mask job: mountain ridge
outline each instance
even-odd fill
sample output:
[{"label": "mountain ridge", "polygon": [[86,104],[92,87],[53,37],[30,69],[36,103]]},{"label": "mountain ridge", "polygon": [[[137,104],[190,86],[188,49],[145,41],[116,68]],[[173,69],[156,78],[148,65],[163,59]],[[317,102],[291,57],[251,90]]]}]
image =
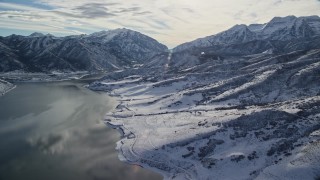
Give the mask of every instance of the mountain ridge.
[{"label": "mountain ridge", "polygon": [[21,70],[39,72],[48,72],[57,70],[64,71],[72,71],[85,70],[89,71],[104,70],[111,71],[118,70],[130,67],[148,60],[152,57],[167,51],[167,47],[150,37],[129,29],[116,29],[114,30],[102,31],[88,35],[77,35],[62,37],[56,37],[50,34],[44,35],[40,33],[33,33],[29,36],[13,35],[5,37],[0,37],[0,53],[4,59],[0,67],[0,71],[7,72],[5,71]]},{"label": "mountain ridge", "polygon": [[[320,35],[320,16],[305,16],[301,17],[289,16],[284,17],[275,17],[267,23],[263,24],[254,24],[246,25],[242,24],[233,26],[229,29],[219,33],[201,38],[188,42],[184,43],[173,48],[173,51],[176,52],[180,51],[187,50],[194,47],[208,47],[214,45],[229,45],[241,42],[228,41],[228,39],[235,38],[231,35],[237,35],[234,37],[242,38],[246,35],[252,33],[249,37],[243,39],[242,43],[249,42],[253,40],[290,40],[303,37],[308,39],[314,35]],[[245,29],[245,34],[240,34]],[[290,32],[286,29],[291,29]],[[288,34],[282,34],[286,32]]]},{"label": "mountain ridge", "polygon": [[[50,34],[44,34],[35,32],[28,36],[12,35],[5,37],[0,37],[0,54],[2,57],[2,62],[0,66],[0,71],[5,72],[19,70],[30,72],[71,71],[114,71],[137,67],[152,68],[157,70],[154,72],[167,71],[172,71],[179,69],[189,68],[198,64],[211,58],[218,58],[222,59],[228,56],[240,56],[256,54],[265,52],[282,53],[287,53],[293,51],[310,49],[320,46],[320,16],[308,16],[302,17],[288,16],[286,17],[275,17],[267,23],[246,25],[242,24],[236,25],[225,31],[189,42],[180,45],[174,48],[169,60],[169,52],[167,47],[150,37],[129,29],[121,28],[113,30],[103,31],[97,32],[90,34],[75,35],[63,37],[56,37]],[[156,68],[161,64],[161,68]]]}]

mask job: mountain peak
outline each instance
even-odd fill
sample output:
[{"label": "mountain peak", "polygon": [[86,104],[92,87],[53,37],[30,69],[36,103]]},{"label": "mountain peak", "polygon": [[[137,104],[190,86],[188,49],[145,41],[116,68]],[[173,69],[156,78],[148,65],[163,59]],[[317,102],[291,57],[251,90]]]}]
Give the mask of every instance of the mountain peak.
[{"label": "mountain peak", "polygon": [[316,17],[300,17],[298,18],[294,16],[288,16],[286,17],[276,17],[271,20],[262,30],[260,34],[263,39],[267,38],[275,40],[288,40],[296,38],[301,38],[305,37],[308,38],[314,35],[318,30],[317,30],[311,26],[309,26],[313,24],[316,28],[320,25],[320,21],[315,24],[313,20],[310,20]]},{"label": "mountain peak", "polygon": [[98,37],[105,36],[113,34],[113,35],[122,33],[127,32],[135,32],[135,31],[125,28],[116,28],[118,29],[108,30],[104,30],[90,34],[89,36],[90,36]]},{"label": "mountain peak", "polygon": [[230,30],[242,30],[247,29],[247,25],[243,24],[236,24],[236,25],[229,29]]},{"label": "mountain peak", "polygon": [[134,31],[126,28],[118,28],[110,31],[123,32],[130,32]]},{"label": "mountain peak", "polygon": [[49,33],[44,36],[47,36],[56,37],[52,34]]},{"label": "mountain peak", "polygon": [[92,33],[87,36],[100,36],[105,35],[109,32],[105,30],[103,30],[101,31]]},{"label": "mountain peak", "polygon": [[44,34],[37,32],[35,32],[31,34],[30,33],[29,37],[41,37],[46,36]]},{"label": "mountain peak", "polygon": [[275,17],[268,23],[286,22],[289,22],[297,19],[297,17],[293,15],[289,15],[291,16],[281,17]]},{"label": "mountain peak", "polygon": [[265,33],[269,35],[271,33],[277,30],[282,29],[284,28],[293,26],[295,22],[297,19],[297,17],[293,16],[287,16],[285,17],[275,17],[270,21],[266,24],[266,26],[262,29]]}]

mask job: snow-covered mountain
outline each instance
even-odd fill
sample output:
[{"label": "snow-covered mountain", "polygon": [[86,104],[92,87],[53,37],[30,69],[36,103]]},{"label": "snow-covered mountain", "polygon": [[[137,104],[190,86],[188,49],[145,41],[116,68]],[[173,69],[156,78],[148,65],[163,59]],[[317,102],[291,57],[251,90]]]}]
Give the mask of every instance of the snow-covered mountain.
[{"label": "snow-covered mountain", "polygon": [[222,33],[179,46],[171,53],[165,53],[138,67],[108,74],[98,82],[93,83],[88,87],[93,90],[105,91],[118,98],[119,104],[115,110],[107,114],[105,121],[109,126],[120,130],[123,136],[117,144],[121,160],[133,164],[137,164],[161,173],[167,179],[196,179],[207,180],[216,179],[259,180],[280,179],[289,180],[318,180],[320,176],[320,56],[319,17],[299,17],[290,16],[283,18],[275,18],[266,24],[238,25]]},{"label": "snow-covered mountain", "polygon": [[320,17],[318,16],[299,17],[291,16],[285,17],[275,17],[269,22],[265,24],[241,25],[237,25],[223,32],[210,36],[198,39],[178,46],[174,48],[174,52],[182,51],[194,48],[200,48],[216,46],[227,46],[235,44],[246,43],[259,40],[262,41],[289,41],[298,39],[302,38],[307,39],[311,38],[320,34]]},{"label": "snow-covered mountain", "polygon": [[1,60],[0,71],[24,70],[25,71],[40,71],[45,72],[57,70],[60,71],[69,71],[86,70],[90,71],[101,70],[116,70],[131,67],[137,64],[146,63],[153,57],[167,51],[167,47],[159,43],[155,40],[138,32],[127,29],[117,29],[115,30],[103,31],[87,35],[82,35],[62,37],[56,37],[50,34],[44,35],[40,33],[34,33],[29,36],[25,36],[13,35],[5,37],[0,37],[0,50]]},{"label": "snow-covered mountain", "polygon": [[237,25],[223,32],[180,45],[173,49],[172,59],[169,66],[175,70],[191,68],[204,62],[220,59],[220,60],[229,57],[236,57],[264,53],[271,53],[276,54],[289,53],[295,51],[306,51],[311,49],[320,48],[320,17],[316,16],[300,17],[288,16],[286,17],[275,17],[270,22],[263,24],[241,25]]}]

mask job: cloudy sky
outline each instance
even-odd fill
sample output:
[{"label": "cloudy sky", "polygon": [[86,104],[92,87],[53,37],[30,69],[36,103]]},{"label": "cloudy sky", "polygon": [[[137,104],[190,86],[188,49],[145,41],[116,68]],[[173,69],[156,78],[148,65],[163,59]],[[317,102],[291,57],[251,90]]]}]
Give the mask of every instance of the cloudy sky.
[{"label": "cloudy sky", "polygon": [[214,34],[227,29],[236,24],[264,23],[276,16],[281,16],[294,15],[299,16],[320,15],[320,0],[195,0],[88,0],[0,0],[0,36],[6,36],[13,33],[17,34],[28,35],[35,31],[45,33],[50,33],[58,36],[62,36],[74,34],[88,34],[97,31],[124,27],[138,31],[154,38],[170,47],[205,36]]}]

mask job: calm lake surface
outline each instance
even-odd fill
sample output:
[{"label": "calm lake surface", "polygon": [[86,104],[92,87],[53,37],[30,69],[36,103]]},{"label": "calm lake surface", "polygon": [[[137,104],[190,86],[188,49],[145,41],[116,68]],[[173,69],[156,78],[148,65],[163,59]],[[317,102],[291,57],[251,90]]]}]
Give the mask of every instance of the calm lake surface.
[{"label": "calm lake surface", "polygon": [[141,180],[146,179],[159,180],[163,178],[159,175],[136,166],[128,165],[118,160],[117,153],[115,149],[116,143],[121,137],[118,132],[105,126],[102,121],[104,114],[115,106],[116,102],[105,94],[101,93],[93,92],[84,88],[82,82],[60,82],[58,83],[24,83],[18,84],[17,88],[0,98],[0,180],[7,180],[15,179],[20,180],[55,180],[59,179],[64,180],[96,180],[100,179],[111,180]]}]

